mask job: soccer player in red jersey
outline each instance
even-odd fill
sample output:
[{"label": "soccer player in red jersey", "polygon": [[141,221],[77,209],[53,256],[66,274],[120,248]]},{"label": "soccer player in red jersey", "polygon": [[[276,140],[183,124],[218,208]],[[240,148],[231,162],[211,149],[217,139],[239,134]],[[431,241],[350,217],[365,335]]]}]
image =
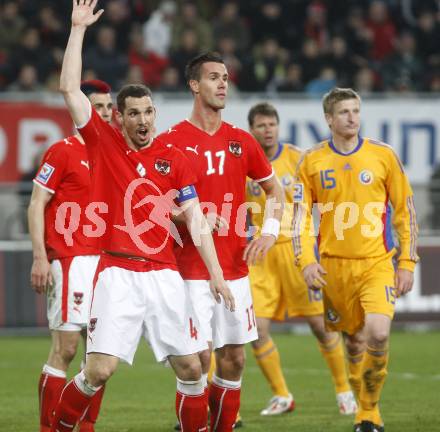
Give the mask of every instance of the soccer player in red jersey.
[{"label": "soccer player in red jersey", "polygon": [[[211,415],[211,431],[223,432],[232,430],[240,405],[241,377],[245,361],[244,344],[258,338],[252,299],[249,285],[247,264],[265,255],[278,236],[283,203],[283,192],[274,174],[271,166],[256,140],[247,132],[223,121],[220,112],[224,108],[228,89],[228,72],[222,59],[217,53],[204,53],[191,60],[186,69],[186,78],[194,98],[193,110],[190,118],[172,127],[157,138],[179,147],[185,154],[198,178],[196,188],[202,205],[208,214],[217,214],[217,230],[214,235],[215,245],[224,276],[236,300],[236,312],[232,313],[216,303],[209,290],[209,273],[197,253],[187,230],[182,233],[183,247],[175,249],[178,267],[187,287],[204,335],[211,349],[215,350],[217,366],[209,390],[209,403]],[[245,189],[247,176],[260,183],[272,207],[266,216],[260,236],[247,245]],[[207,350],[200,354],[204,376],[205,386],[209,368],[211,352]]]},{"label": "soccer player in red jersey", "polygon": [[[158,361],[169,361],[177,376],[176,411],[183,430],[193,432],[207,431],[207,400],[202,382],[200,361],[197,352],[207,348],[206,341],[198,335],[199,324],[177,268],[173,251],[173,237],[178,238],[169,217],[176,202],[184,208],[183,212],[194,241],[208,269],[213,296],[220,302],[222,297],[226,307],[234,311],[234,300],[223,278],[210,232],[199,205],[194,186],[196,179],[183,153],[175,147],[154,138],[156,113],[149,89],[141,85],[127,85],[117,95],[117,118],[122,130],[116,129],[101,120],[80,88],[81,64],[81,49],[86,28],[97,20],[103,11],[93,12],[97,1],[74,0],[71,31],[63,62],[60,87],[72,117],[84,139],[89,156],[92,179],[92,199],[103,218],[87,233],[98,238],[101,255],[96,274],[88,331],[86,367],[65,386],[55,411],[52,432],[72,431],[90,403],[90,399],[115,371],[120,360],[131,364],[140,338],[146,335]],[[203,231],[198,233],[192,227],[201,227]]]},{"label": "soccer player in red jersey", "polygon": [[[40,431],[48,431],[55,406],[66,383],[66,372],[76,353],[81,333],[86,327],[88,322],[93,280],[98,260],[98,249],[89,245],[82,228],[86,222],[84,216],[86,208],[89,203],[90,179],[88,156],[84,142],[80,135],[75,135],[53,144],[46,152],[37,175],[34,180],[34,186],[28,212],[30,232],[33,246],[33,263],[31,273],[32,288],[38,293],[47,292],[48,306],[47,313],[52,339],[52,346],[46,363],[41,374],[38,388],[40,412]],[[112,103],[109,86],[104,82],[96,80],[82,82],[81,88],[103,121],[110,122],[112,115]],[[103,390],[96,394],[90,407],[81,424],[80,432],[92,431],[98,415],[102,397]],[[67,244],[60,230],[56,228],[56,224],[67,225],[78,224],[78,229],[72,234],[70,244]],[[65,202],[74,203],[77,214],[68,216],[63,209]]]}]

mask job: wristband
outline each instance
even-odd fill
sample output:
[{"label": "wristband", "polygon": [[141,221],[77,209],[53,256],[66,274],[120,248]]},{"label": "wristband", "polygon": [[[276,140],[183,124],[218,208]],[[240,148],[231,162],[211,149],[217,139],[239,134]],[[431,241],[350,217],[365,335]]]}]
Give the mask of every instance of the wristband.
[{"label": "wristband", "polygon": [[264,222],[262,229],[262,233],[263,235],[268,234],[274,236],[276,240],[277,239],[280,231],[280,222],[278,219],[272,218],[267,218]]}]

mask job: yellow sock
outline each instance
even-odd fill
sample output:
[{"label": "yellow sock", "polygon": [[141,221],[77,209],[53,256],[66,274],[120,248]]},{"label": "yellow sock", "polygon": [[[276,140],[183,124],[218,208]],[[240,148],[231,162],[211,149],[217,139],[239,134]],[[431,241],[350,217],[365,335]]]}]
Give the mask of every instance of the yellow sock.
[{"label": "yellow sock", "polygon": [[274,395],[277,395],[286,397],[290,394],[282,371],[279,353],[276,346],[271,339],[269,341],[259,348],[253,350],[254,355],[259,366],[271,387]]},{"label": "yellow sock", "polygon": [[211,383],[212,381],[212,377],[215,371],[216,367],[216,359],[214,350],[211,354],[210,365],[208,373],[208,378],[207,376],[208,383]]},{"label": "yellow sock", "polygon": [[338,333],[335,338],[325,344],[319,343],[320,350],[331,372],[335,388],[336,393],[346,392],[350,390],[350,385],[348,381],[346,368],[344,351],[342,339]]},{"label": "yellow sock", "polygon": [[378,349],[367,346],[362,365],[362,370],[361,374],[362,378],[359,396],[359,410],[356,418],[360,420],[368,420],[379,425],[383,424],[378,405],[383,386],[387,375],[388,356],[389,358],[388,348]]},{"label": "yellow sock", "polygon": [[359,394],[361,386],[361,378],[362,362],[364,354],[362,351],[362,353],[353,355],[347,354],[348,361],[349,377],[349,381],[352,390],[357,400],[359,400]]}]

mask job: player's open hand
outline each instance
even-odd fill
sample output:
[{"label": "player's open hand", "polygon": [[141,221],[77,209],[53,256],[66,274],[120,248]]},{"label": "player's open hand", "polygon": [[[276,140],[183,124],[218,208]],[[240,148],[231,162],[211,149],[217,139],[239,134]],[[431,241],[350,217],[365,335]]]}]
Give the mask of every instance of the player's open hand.
[{"label": "player's open hand", "polygon": [[46,292],[48,287],[53,285],[53,277],[50,268],[50,264],[47,259],[34,259],[32,266],[31,273],[31,286],[38,294]]},{"label": "player's open hand", "polygon": [[395,276],[395,284],[397,298],[411,291],[413,286],[414,278],[413,272],[405,269],[398,269]]},{"label": "player's open hand", "polygon": [[235,300],[233,296],[231,291],[226,283],[223,278],[223,276],[216,277],[212,277],[210,281],[210,288],[213,295],[217,303],[221,303],[221,298],[223,298],[224,302],[226,308],[232,312],[236,311],[235,310]]},{"label": "player's open hand", "polygon": [[102,8],[95,13],[94,12],[98,0],[73,0],[72,22],[72,26],[87,27],[91,25],[97,21],[104,11]]},{"label": "player's open hand", "polygon": [[211,230],[211,232],[218,231],[221,229],[225,229],[227,230],[229,229],[229,225],[226,219],[219,215],[215,213],[210,213],[206,214],[206,219]]},{"label": "player's open hand", "polygon": [[243,259],[247,262],[248,265],[253,265],[264,258],[269,250],[275,243],[276,239],[273,235],[269,234],[264,234],[258,238],[251,241],[246,247],[243,255]]},{"label": "player's open hand", "polygon": [[327,273],[325,269],[318,263],[313,263],[306,266],[303,271],[303,276],[306,283],[309,288],[314,289],[322,289],[326,285],[326,281],[322,277]]}]

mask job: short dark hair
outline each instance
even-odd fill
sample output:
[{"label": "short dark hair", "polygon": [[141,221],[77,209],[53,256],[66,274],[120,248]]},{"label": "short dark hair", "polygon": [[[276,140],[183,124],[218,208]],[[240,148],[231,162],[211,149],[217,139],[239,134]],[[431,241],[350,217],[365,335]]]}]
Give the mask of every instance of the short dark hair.
[{"label": "short dark hair", "polygon": [[103,81],[97,79],[94,79],[90,80],[85,80],[81,82],[81,86],[80,87],[82,92],[88,97],[93,93],[104,94],[111,93],[111,88],[109,84]]},{"label": "short dark hair", "polygon": [[322,102],[323,106],[323,110],[325,114],[332,114],[335,104],[343,100],[356,99],[360,102],[361,98],[357,92],[350,88],[341,88],[335,87],[330,91],[323,96]]},{"label": "short dark hair", "polygon": [[279,116],[277,111],[275,107],[271,104],[267,102],[263,102],[255,105],[251,108],[248,114],[248,123],[250,127],[252,127],[256,116],[261,115],[271,117],[275,117],[277,121],[278,124],[279,122]]},{"label": "short dark hair", "polygon": [[126,98],[130,97],[137,98],[148,97],[152,100],[152,93],[150,89],[146,86],[141,84],[129,84],[122,87],[117,96],[117,108],[119,112],[123,113],[126,106],[125,102]]},{"label": "short dark hair", "polygon": [[212,52],[205,52],[198,55],[190,60],[187,64],[185,68],[185,78],[187,83],[192,80],[199,81],[201,76],[200,72],[201,68],[204,63],[212,62],[224,64],[224,61],[221,55],[217,52],[210,51]]}]

